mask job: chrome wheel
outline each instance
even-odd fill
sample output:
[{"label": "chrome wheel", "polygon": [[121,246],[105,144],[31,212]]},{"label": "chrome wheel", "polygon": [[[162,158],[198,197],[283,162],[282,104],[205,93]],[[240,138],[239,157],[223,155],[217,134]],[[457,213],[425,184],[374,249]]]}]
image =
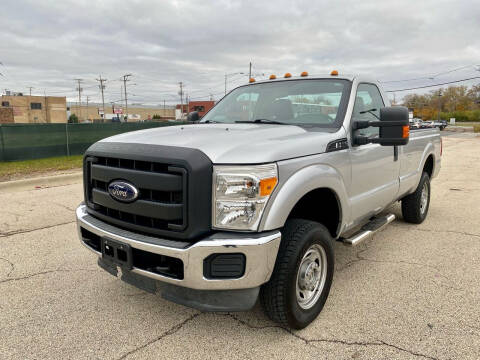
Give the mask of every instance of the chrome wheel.
[{"label": "chrome wheel", "polygon": [[426,210],[428,205],[429,191],[428,183],[426,182],[425,182],[422,189],[420,200],[420,212],[422,215],[424,214]]},{"label": "chrome wheel", "polygon": [[303,257],[297,272],[296,283],[296,296],[298,305],[303,309],[309,309],[316,304],[322,292],[326,281],[327,271],[327,258],[326,253],[322,246],[315,244],[308,249]]}]

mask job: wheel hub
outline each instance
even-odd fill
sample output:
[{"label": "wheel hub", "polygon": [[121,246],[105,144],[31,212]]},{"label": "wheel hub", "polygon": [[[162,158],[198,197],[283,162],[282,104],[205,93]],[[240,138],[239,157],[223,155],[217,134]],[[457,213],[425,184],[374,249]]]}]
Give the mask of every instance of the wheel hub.
[{"label": "wheel hub", "polygon": [[319,278],[319,265],[315,262],[310,261],[306,261],[302,266],[300,277],[300,281],[299,285],[302,290],[314,290],[316,283]]},{"label": "wheel hub", "polygon": [[314,244],[308,249],[303,257],[297,272],[297,279],[296,288],[297,302],[302,309],[309,309],[315,305],[322,292],[326,280],[327,266],[326,254],[324,248],[317,244]]},{"label": "wheel hub", "polygon": [[422,214],[425,213],[428,202],[429,191],[428,184],[426,183],[424,183],[421,194],[420,199],[420,210]]}]

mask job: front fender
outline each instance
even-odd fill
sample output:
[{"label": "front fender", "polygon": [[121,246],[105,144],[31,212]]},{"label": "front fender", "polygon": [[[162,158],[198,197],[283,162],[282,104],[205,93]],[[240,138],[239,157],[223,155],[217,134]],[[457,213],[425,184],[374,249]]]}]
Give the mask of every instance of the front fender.
[{"label": "front fender", "polygon": [[348,200],[346,188],[341,174],[334,167],[324,164],[316,164],[301,169],[297,171],[292,175],[276,190],[267,207],[263,216],[260,226],[260,231],[276,229],[283,227],[291,211],[298,201],[306,194],[313,190],[320,188],[327,188],[333,191],[336,195],[340,210],[340,219],[341,225],[339,229],[343,229],[347,220],[350,216],[350,206],[348,206]]}]

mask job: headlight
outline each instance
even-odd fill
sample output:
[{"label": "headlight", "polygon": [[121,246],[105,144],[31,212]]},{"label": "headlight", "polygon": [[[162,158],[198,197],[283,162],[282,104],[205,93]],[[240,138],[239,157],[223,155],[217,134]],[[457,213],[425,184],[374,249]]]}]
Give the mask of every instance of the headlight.
[{"label": "headlight", "polygon": [[265,206],[278,181],[277,164],[265,164],[267,165],[247,166],[214,166],[213,183],[213,228],[237,230],[256,230],[260,221]]}]

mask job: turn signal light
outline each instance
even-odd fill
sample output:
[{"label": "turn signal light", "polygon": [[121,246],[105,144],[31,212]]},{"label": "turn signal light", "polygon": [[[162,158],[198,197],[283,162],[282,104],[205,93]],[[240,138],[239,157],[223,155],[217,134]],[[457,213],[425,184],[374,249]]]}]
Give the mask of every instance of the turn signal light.
[{"label": "turn signal light", "polygon": [[254,78],[250,78],[249,81],[249,83],[254,83],[255,81],[255,79]]},{"label": "turn signal light", "polygon": [[301,74],[299,75],[303,77],[308,76],[308,72],[305,71],[301,73]]},{"label": "turn signal light", "polygon": [[272,80],[276,79],[276,75],[272,74],[273,75],[270,75],[269,79]]},{"label": "turn signal light", "polygon": [[273,191],[278,181],[276,177],[271,177],[273,178],[269,178],[260,180],[260,196],[266,196],[270,195]]},{"label": "turn signal light", "polygon": [[292,76],[291,73],[285,73],[284,78],[290,78]]},{"label": "turn signal light", "polygon": [[334,71],[331,71],[330,75],[333,76],[338,76],[338,71],[336,70],[332,70]]},{"label": "turn signal light", "polygon": [[402,138],[408,138],[409,136],[409,125],[405,125],[404,127],[403,125],[403,129]]}]

